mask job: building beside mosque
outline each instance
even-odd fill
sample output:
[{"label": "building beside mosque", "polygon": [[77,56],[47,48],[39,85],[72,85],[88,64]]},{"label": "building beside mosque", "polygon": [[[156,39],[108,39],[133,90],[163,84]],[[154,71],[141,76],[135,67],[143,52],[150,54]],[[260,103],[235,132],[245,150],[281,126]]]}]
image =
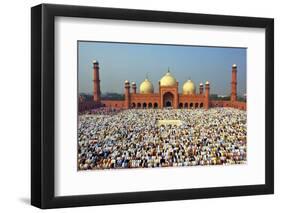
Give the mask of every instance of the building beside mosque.
[{"label": "building beside mosque", "polygon": [[[125,100],[103,100],[101,97],[99,70],[99,65],[98,61],[93,61],[93,101],[96,107],[106,107],[119,109],[142,108],[159,108],[161,109],[166,107],[177,108],[185,108],[190,109],[201,108],[208,109],[211,107],[231,107],[246,110],[246,102],[238,101],[237,98],[237,66],[233,63],[231,75],[232,75],[230,100],[225,101],[219,100],[212,100],[210,97],[210,91],[211,87],[210,82],[200,83],[199,86],[199,91],[197,91],[195,83],[189,79],[182,86],[182,93],[179,92],[179,83],[169,70],[167,72],[158,82],[159,86],[158,91],[155,91],[152,82],[147,78],[139,85],[139,89],[135,82],[124,81],[124,92]],[[79,100],[81,106],[83,106],[83,100]]]}]

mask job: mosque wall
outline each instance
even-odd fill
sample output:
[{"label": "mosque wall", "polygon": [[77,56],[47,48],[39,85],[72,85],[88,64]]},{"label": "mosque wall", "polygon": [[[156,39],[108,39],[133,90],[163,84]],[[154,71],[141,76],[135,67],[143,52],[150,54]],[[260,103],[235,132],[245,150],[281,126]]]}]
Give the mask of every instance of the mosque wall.
[{"label": "mosque wall", "polygon": [[246,109],[247,105],[246,102],[238,101],[225,101],[215,100],[211,100],[210,103],[210,107],[229,107],[236,108],[242,110],[246,110],[247,108]]},{"label": "mosque wall", "polygon": [[158,93],[145,94],[135,93],[131,93],[130,96],[130,100],[131,108],[158,108],[160,105],[160,97]]},{"label": "mosque wall", "polygon": [[101,100],[101,106],[106,107],[112,108],[121,109],[125,108],[125,101],[123,100]]},{"label": "mosque wall", "polygon": [[201,108],[205,107],[206,103],[205,102],[205,96],[200,94],[196,94],[189,95],[179,94],[179,108]]},{"label": "mosque wall", "polygon": [[[155,94],[133,94],[131,97],[131,108],[160,108],[160,101],[159,94],[157,93]],[[204,96],[196,95],[183,95],[179,94],[179,103],[178,108],[189,108],[187,109],[196,108],[205,108],[205,101]],[[236,108],[242,110],[247,110],[247,102],[237,101],[232,102],[230,101],[210,100],[210,107],[229,107]],[[124,100],[101,100],[101,106],[106,107],[120,109],[125,109],[125,104]],[[79,102],[79,106],[78,108],[79,112],[86,111],[99,106],[97,104],[91,101],[85,101]]]}]

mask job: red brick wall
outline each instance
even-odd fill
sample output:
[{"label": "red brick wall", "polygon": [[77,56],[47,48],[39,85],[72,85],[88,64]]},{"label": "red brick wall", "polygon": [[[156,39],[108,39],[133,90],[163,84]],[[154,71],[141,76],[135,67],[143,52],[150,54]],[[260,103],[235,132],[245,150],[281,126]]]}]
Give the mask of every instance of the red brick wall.
[{"label": "red brick wall", "polygon": [[179,95],[179,106],[185,108],[203,108],[205,105],[205,96],[200,94],[195,94],[197,95]]},{"label": "red brick wall", "polygon": [[224,101],[214,100],[209,101],[211,102],[211,107],[231,107],[243,110],[246,110],[246,102],[236,101],[233,102],[229,101]]},{"label": "red brick wall", "polygon": [[131,93],[130,95],[131,101],[130,101],[132,109],[133,108],[143,108],[143,106],[145,106],[153,108],[159,108],[160,106],[160,101],[159,94],[157,93],[149,94],[145,94],[135,93],[137,94]]},{"label": "red brick wall", "polygon": [[[160,106],[160,100],[159,95],[158,93],[154,94],[131,94],[131,108],[139,108],[143,108],[144,104],[146,104],[146,108],[159,108]],[[206,103],[205,104],[205,100],[204,95],[179,95],[179,108],[204,108]],[[234,102],[228,101],[210,100],[210,107],[231,107],[236,108],[242,110],[246,110],[247,106],[246,102],[236,101]],[[101,106],[119,109],[125,109],[125,101],[123,100],[102,100],[101,102]],[[94,108],[98,107],[98,105],[91,101],[82,101],[84,102],[79,102],[79,112],[80,112]],[[138,106],[140,103],[139,107]]]},{"label": "red brick wall", "polygon": [[101,103],[102,106],[105,107],[120,109],[124,109],[125,107],[125,101],[123,100],[102,100]]}]

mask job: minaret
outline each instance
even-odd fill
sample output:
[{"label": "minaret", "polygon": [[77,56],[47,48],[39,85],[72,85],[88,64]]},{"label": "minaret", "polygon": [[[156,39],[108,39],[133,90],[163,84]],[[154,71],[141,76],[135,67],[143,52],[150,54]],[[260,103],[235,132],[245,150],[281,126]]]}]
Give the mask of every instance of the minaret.
[{"label": "minaret", "polygon": [[136,94],[136,83],[134,82],[132,82],[132,86],[133,94]]},{"label": "minaret", "polygon": [[232,74],[231,89],[231,100],[232,102],[237,101],[237,66],[238,65],[234,64],[232,66]]},{"label": "minaret", "polygon": [[99,70],[99,65],[98,61],[94,60],[93,63],[93,98],[94,102],[97,102],[95,103],[100,104],[101,99],[100,96],[101,95],[100,88]]},{"label": "minaret", "polygon": [[203,89],[203,85],[202,81],[199,85],[199,93],[202,94],[203,94],[204,88]]},{"label": "minaret", "polygon": [[209,107],[209,102],[210,88],[210,83],[207,81],[206,80],[205,87],[205,109],[208,109]]},{"label": "minaret", "polygon": [[126,80],[125,83],[125,108],[128,109],[130,108],[130,84],[128,80]]}]

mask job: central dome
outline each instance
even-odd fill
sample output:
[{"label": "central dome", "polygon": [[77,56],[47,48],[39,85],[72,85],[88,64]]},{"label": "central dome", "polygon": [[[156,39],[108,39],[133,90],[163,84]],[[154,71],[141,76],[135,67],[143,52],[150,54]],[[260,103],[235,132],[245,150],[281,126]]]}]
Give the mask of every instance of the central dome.
[{"label": "central dome", "polygon": [[186,81],[183,85],[183,94],[187,94],[192,95],[190,94],[195,94],[196,88],[196,87],[193,81],[191,80]]},{"label": "central dome", "polygon": [[153,84],[147,79],[145,79],[140,85],[140,93],[145,94],[153,93],[154,91]]},{"label": "central dome", "polygon": [[169,70],[168,71],[161,79],[160,82],[160,86],[175,86],[177,85],[177,81],[176,80],[171,74]]}]

